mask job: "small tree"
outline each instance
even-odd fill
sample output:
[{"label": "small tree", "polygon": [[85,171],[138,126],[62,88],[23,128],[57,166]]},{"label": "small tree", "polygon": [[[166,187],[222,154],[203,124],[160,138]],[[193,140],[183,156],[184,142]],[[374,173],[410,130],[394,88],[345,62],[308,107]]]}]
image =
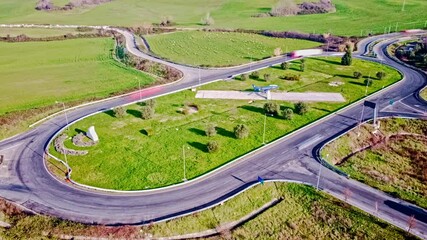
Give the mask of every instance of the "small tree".
[{"label": "small tree", "polygon": [[202,25],[204,25],[209,26],[214,25],[215,22],[213,18],[211,17],[209,11],[204,18],[203,17],[201,21]]},{"label": "small tree", "polygon": [[120,118],[124,117],[126,115],[126,111],[124,107],[120,106],[121,107],[117,107],[113,109],[113,110],[115,117]]},{"label": "small tree", "polygon": [[264,75],[264,80],[266,81],[270,81],[271,79],[271,75],[267,73],[265,74]]},{"label": "small tree", "polygon": [[240,76],[240,80],[244,81],[247,80],[248,76],[247,74],[241,74]]},{"label": "small tree", "polygon": [[217,134],[216,127],[213,125],[209,125],[206,130],[205,132],[208,137],[211,137],[216,135]]},{"label": "small tree", "polygon": [[347,44],[346,46],[346,50],[344,51],[346,51],[341,60],[341,64],[347,66],[348,66],[352,65],[352,49],[351,45]]},{"label": "small tree", "polygon": [[249,136],[249,129],[246,125],[242,124],[237,125],[234,129],[234,133],[236,138],[241,139],[245,138]]},{"label": "small tree", "polygon": [[303,62],[301,62],[300,67],[300,71],[303,72],[305,71],[305,63]]},{"label": "small tree", "polygon": [[274,51],[273,55],[276,56],[280,56],[282,54],[282,50],[279,46],[278,48],[275,48]]},{"label": "small tree", "polygon": [[250,78],[255,79],[259,79],[259,72],[257,71],[255,71],[250,74]]},{"label": "small tree", "polygon": [[155,113],[153,108],[149,106],[144,106],[141,111],[141,115],[142,119],[148,120],[149,119],[150,119],[154,117],[154,113]]},{"label": "small tree", "polygon": [[284,70],[286,70],[290,68],[290,63],[288,62],[285,62],[281,63],[281,68]]},{"label": "small tree", "polygon": [[359,79],[362,77],[362,73],[358,72],[359,71],[355,71],[353,74],[354,78]]},{"label": "small tree", "polygon": [[308,107],[306,103],[302,102],[297,102],[299,103],[295,103],[294,107],[295,109],[295,113],[300,114],[298,115],[303,115],[308,112]]},{"label": "small tree", "polygon": [[293,116],[293,110],[291,108],[287,108],[283,110],[282,115],[283,113],[283,118],[286,120],[291,120]]},{"label": "small tree", "polygon": [[373,82],[373,80],[369,78],[367,78],[364,80],[364,84],[367,86],[372,86]]},{"label": "small tree", "polygon": [[154,99],[150,99],[145,102],[146,104],[146,106],[148,106],[154,109],[156,105],[156,100]]},{"label": "small tree", "polygon": [[386,73],[381,71],[376,73],[376,77],[380,80],[382,80],[386,75]]},{"label": "small tree", "polygon": [[280,107],[279,106],[276,102],[268,102],[264,104],[264,110],[266,114],[272,114],[277,115],[279,111]]},{"label": "small tree", "polygon": [[215,152],[219,149],[219,145],[217,141],[209,141],[207,144],[207,149],[209,153],[211,153]]}]

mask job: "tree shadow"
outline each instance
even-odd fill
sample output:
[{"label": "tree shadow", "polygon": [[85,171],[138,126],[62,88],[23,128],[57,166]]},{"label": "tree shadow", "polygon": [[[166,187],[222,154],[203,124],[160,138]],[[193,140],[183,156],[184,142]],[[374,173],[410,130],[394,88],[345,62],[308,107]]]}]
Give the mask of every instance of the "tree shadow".
[{"label": "tree shadow", "polygon": [[252,112],[264,114],[264,109],[260,107],[252,106],[245,105],[243,106],[238,107],[241,108],[245,110],[252,111]]},{"label": "tree shadow", "polygon": [[199,142],[187,142],[188,144],[194,148],[195,148],[203,152],[208,152],[207,147],[206,145]]},{"label": "tree shadow", "polygon": [[110,110],[102,112],[112,117],[116,117],[114,111],[113,110]]},{"label": "tree shadow", "polygon": [[312,108],[314,109],[328,113],[332,112],[331,111],[323,108],[313,107]]},{"label": "tree shadow", "polygon": [[227,130],[221,127],[216,127],[217,133],[218,134],[222,136],[232,138],[233,138],[234,140],[235,136],[234,132],[230,131]]},{"label": "tree shadow", "polygon": [[137,110],[132,109],[128,109],[127,111],[126,109],[126,113],[130,114],[131,115],[132,115],[137,118],[141,118],[142,116],[141,112]]},{"label": "tree shadow", "polygon": [[248,56],[246,56],[242,58],[247,59],[254,61],[259,61],[264,59],[266,58],[259,58]]},{"label": "tree shadow", "polygon": [[267,8],[265,7],[263,8],[257,8],[258,11],[267,12],[271,11],[271,8]]},{"label": "tree shadow", "polygon": [[148,136],[148,132],[144,129],[141,129],[139,132],[144,135]]},{"label": "tree shadow", "polygon": [[137,102],[136,105],[141,106],[142,106],[142,107],[147,105],[146,102]]},{"label": "tree shadow", "polygon": [[351,79],[355,79],[354,76],[345,75],[341,74],[336,74],[333,76],[344,78]]},{"label": "tree shadow", "polygon": [[363,86],[365,86],[365,84],[360,82],[353,81],[349,81],[349,83],[356,85]]},{"label": "tree shadow", "polygon": [[86,134],[86,131],[84,131],[78,128],[73,129],[75,130],[75,132],[79,133],[77,134],[81,133]]},{"label": "tree shadow", "polygon": [[275,65],[274,66],[270,66],[270,68],[271,68],[280,70],[285,70],[281,68],[283,67]]},{"label": "tree shadow", "polygon": [[201,136],[206,136],[206,135],[205,131],[204,131],[200,129],[194,128],[190,128],[189,131]]},{"label": "tree shadow", "polygon": [[341,65],[341,62],[327,59],[321,58],[311,58],[309,59],[320,61],[331,64],[336,65]]}]

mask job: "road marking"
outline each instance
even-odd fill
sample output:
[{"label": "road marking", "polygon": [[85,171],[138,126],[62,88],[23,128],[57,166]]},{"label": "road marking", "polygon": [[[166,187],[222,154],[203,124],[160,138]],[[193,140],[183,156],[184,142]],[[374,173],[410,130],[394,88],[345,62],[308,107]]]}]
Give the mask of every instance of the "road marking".
[{"label": "road marking", "polygon": [[298,150],[300,150],[304,149],[320,140],[324,137],[323,136],[319,134],[317,134],[312,137],[304,141],[298,145]]}]

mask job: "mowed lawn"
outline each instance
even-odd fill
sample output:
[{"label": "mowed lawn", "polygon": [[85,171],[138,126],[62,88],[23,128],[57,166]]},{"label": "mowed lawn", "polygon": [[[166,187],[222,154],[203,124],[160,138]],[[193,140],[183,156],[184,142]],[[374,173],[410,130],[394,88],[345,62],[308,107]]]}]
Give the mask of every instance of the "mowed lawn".
[{"label": "mowed lawn", "polygon": [[[88,149],[90,154],[80,157],[68,156],[69,163],[73,170],[72,178],[78,182],[98,187],[126,190],[133,190],[159,187],[181,182],[184,177],[183,168],[183,150],[185,150],[187,179],[192,179],[217,167],[262,145],[264,117],[263,106],[265,101],[248,102],[240,100],[225,100],[195,99],[195,92],[188,90],[158,98],[155,117],[150,120],[143,120],[140,116],[141,104],[127,106],[127,116],[120,118],[115,117],[112,111],[95,115],[85,119],[71,126],[70,137],[81,131],[87,131],[88,127],[94,125],[100,138],[100,143]],[[250,90],[252,85],[278,84],[281,91],[324,91],[341,92],[345,98],[352,101],[364,96],[365,90],[362,79],[356,80],[351,77],[354,70],[358,70],[363,72],[385,70],[388,76],[382,80],[374,80],[374,84],[368,88],[368,94],[401,79],[400,75],[395,71],[377,64],[356,60],[353,67],[344,67],[338,64],[340,58],[323,58],[321,59],[307,59],[305,72],[299,72],[299,62],[294,62],[291,70],[281,70],[276,67],[264,70],[272,75],[272,79],[267,83],[262,79],[245,81],[231,80],[212,83],[201,88],[210,90],[219,89]],[[310,108],[307,114],[303,116],[294,114],[293,120],[285,120],[280,116],[267,116],[265,140],[269,142],[311,122],[349,103],[343,103],[309,103]],[[244,140],[234,138],[233,128],[238,124],[246,124],[250,130],[250,136]],[[279,79],[278,76],[286,74],[301,74],[302,78],[300,82],[291,82]],[[185,116],[181,111],[185,104],[196,104],[199,108],[198,112]],[[220,148],[216,153],[207,153],[206,143],[212,140],[218,141]],[[205,130],[211,123],[217,127],[217,135],[213,137],[206,137]],[[345,83],[340,87],[329,87],[329,82],[338,81]],[[293,104],[288,102],[278,102],[282,109],[288,107],[293,108]],[[69,140],[66,140],[66,146],[76,149]],[[58,153],[51,149],[52,153],[62,158]],[[147,137],[147,132],[153,133]],[[50,161],[58,166],[55,161]]]},{"label": "mowed lawn", "polygon": [[95,39],[78,39],[62,41],[13,43],[0,42],[0,68],[2,92],[0,99],[0,116],[10,112],[52,105],[57,101],[63,102],[93,98],[105,97],[116,92],[134,88],[138,85],[138,79],[143,84],[153,83],[154,79],[142,73],[124,68],[113,60],[111,53],[114,42],[111,38],[99,38]]},{"label": "mowed lawn", "polygon": [[60,36],[68,34],[82,34],[93,33],[97,31],[93,31],[85,32],[77,31],[77,29],[56,29],[34,28],[0,28],[0,37],[5,37],[9,35],[10,37],[14,37],[19,35],[24,34],[29,37],[36,38],[49,37]]},{"label": "mowed lawn", "polygon": [[303,40],[276,38],[267,37],[255,34],[237,33],[215,32],[189,31],[191,32],[178,32],[166,34],[152,35],[146,37],[153,52],[159,56],[173,61],[192,65],[215,66],[228,66],[241,64],[250,62],[273,56],[274,49],[279,47],[284,51],[292,51],[298,49],[314,48],[320,46],[321,43]]},{"label": "mowed lawn", "polygon": [[405,8],[402,12],[403,0],[362,0],[358,1],[342,0],[332,0],[338,10],[334,13],[286,17],[278,17],[254,18],[253,15],[269,11],[279,1],[275,0],[254,0],[250,1],[234,0],[164,0],[160,1],[144,0],[117,0],[97,6],[81,8],[66,12],[42,12],[34,10],[36,2],[32,0],[1,0],[0,5],[0,23],[38,23],[98,25],[129,26],[140,25],[145,22],[150,23],[159,23],[163,17],[170,17],[181,27],[202,27],[200,23],[202,18],[209,12],[216,22],[212,27],[219,28],[237,28],[271,30],[289,30],[320,33],[331,32],[337,35],[366,35],[371,31],[375,33],[382,33],[390,28],[390,31],[424,27],[426,19],[425,10],[427,6],[427,0],[415,0],[405,1]]}]

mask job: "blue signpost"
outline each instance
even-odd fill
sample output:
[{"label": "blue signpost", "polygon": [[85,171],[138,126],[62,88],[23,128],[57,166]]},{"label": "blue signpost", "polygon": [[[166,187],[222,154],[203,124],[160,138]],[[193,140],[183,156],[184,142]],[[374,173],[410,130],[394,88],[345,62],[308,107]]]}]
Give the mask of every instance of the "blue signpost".
[{"label": "blue signpost", "polygon": [[264,179],[259,176],[258,177],[258,182],[262,183],[260,184],[263,185],[264,183]]}]

